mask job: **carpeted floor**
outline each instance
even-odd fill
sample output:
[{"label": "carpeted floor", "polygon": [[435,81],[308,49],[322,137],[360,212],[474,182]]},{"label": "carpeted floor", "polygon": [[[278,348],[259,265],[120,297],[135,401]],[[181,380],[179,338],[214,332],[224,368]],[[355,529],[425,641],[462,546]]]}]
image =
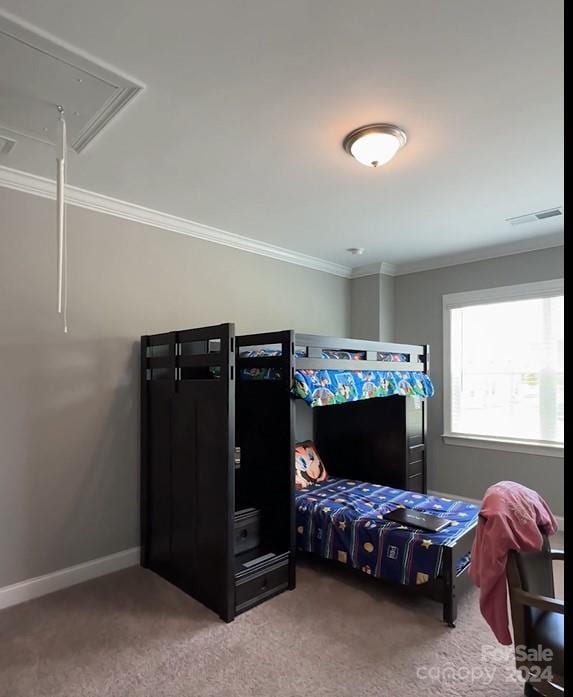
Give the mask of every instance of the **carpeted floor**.
[{"label": "carpeted floor", "polygon": [[[472,590],[461,599],[457,629],[450,629],[440,622],[440,606],[340,568],[304,563],[299,569],[297,590],[287,592],[242,615],[229,625],[153,573],[135,567],[0,612],[0,697],[386,697],[451,696],[518,697],[524,693],[515,679],[511,651],[499,646],[479,613],[477,592]],[[556,565],[560,588],[562,584],[562,570]]]}]

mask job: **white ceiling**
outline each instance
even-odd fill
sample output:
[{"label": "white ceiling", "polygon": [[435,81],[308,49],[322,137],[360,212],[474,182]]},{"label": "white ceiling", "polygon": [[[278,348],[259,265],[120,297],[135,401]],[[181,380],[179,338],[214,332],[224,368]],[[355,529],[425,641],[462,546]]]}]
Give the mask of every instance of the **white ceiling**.
[{"label": "white ceiling", "polygon": [[[145,84],[145,89],[79,154],[70,157],[69,178],[73,185],[338,263],[353,266],[383,261],[400,265],[438,256],[473,253],[480,249],[545,236],[549,242],[563,231],[563,217],[512,227],[505,218],[563,205],[563,8],[560,0],[241,0],[170,0],[162,3],[155,0],[0,0],[1,7]],[[342,151],[341,140],[352,128],[375,121],[396,123],[408,132],[409,142],[390,164],[375,171],[359,164]],[[0,164],[52,178],[55,153],[47,144],[20,139],[9,154],[0,156]],[[347,247],[366,247],[363,256],[349,256]]]}]

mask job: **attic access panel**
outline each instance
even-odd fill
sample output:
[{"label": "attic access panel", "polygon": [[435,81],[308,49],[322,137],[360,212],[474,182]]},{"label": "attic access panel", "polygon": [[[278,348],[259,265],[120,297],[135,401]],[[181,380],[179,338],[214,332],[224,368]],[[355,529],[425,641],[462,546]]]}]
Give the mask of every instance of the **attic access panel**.
[{"label": "attic access panel", "polygon": [[67,122],[68,142],[78,154],[112,118],[141,90],[143,86],[65,45],[37,29],[5,13],[0,14],[0,125],[4,131],[54,145],[57,141],[57,104],[63,105]]}]

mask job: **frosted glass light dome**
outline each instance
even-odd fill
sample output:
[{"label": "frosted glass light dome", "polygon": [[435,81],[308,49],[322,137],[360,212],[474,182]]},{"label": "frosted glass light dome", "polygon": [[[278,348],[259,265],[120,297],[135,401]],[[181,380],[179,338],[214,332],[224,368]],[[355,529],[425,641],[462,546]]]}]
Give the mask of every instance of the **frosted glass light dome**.
[{"label": "frosted glass light dome", "polygon": [[346,136],[343,145],[345,150],[365,166],[376,167],[383,165],[390,161],[407,142],[407,137],[404,131],[396,126],[388,124],[376,124],[356,129]]}]

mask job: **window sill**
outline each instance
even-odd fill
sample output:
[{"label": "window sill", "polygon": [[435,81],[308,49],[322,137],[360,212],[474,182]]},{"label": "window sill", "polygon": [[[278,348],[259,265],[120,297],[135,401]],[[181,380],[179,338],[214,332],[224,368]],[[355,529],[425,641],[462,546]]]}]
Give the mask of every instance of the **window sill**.
[{"label": "window sill", "polygon": [[443,442],[448,445],[452,445],[523,453],[552,457],[563,458],[564,454],[564,449],[562,445],[556,445],[544,444],[526,441],[467,435],[461,434],[446,433],[442,435]]}]

